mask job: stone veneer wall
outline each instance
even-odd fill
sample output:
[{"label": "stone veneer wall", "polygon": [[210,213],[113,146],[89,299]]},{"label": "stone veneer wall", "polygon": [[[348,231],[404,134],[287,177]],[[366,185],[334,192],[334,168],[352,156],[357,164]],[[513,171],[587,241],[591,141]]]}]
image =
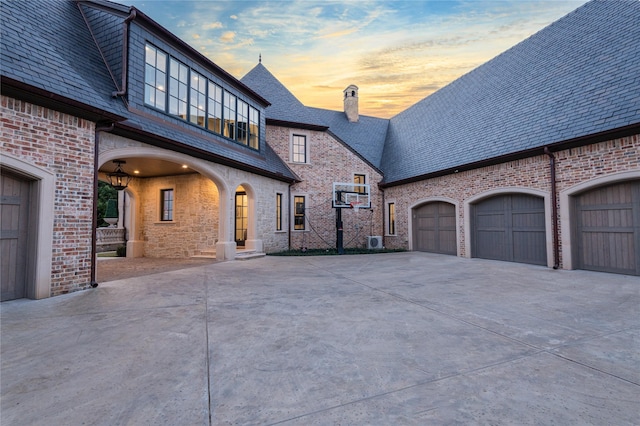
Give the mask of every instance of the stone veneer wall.
[{"label": "stone veneer wall", "polygon": [[[342,214],[344,229],[344,247],[366,247],[368,235],[383,235],[382,220],[383,216],[382,195],[377,186],[382,177],[377,171],[326,132],[294,129],[269,125],[267,129],[267,141],[274,150],[303,181],[291,187],[291,205],[295,195],[304,195],[307,208],[306,231],[291,230],[291,245],[292,249],[307,248],[331,248],[336,246],[336,213],[331,203],[333,182],[353,182],[354,174],[365,174],[371,191],[371,210],[363,209],[359,210],[343,209]],[[293,133],[307,136],[307,144],[309,145],[308,164],[290,162],[290,139]],[[293,206],[289,205],[289,211],[292,212]]]},{"label": "stone veneer wall", "polygon": [[86,120],[8,97],[2,96],[0,100],[0,119],[2,131],[0,138],[0,147],[3,155],[9,155],[55,174],[54,221],[52,252],[51,279],[50,295],[54,296],[88,288],[91,280],[91,245],[93,218],[94,134],[95,124]]},{"label": "stone veneer wall", "polygon": [[[549,157],[543,155],[444,176],[385,189],[386,202],[396,202],[396,224],[397,236],[385,236],[386,247],[408,248],[409,238],[408,220],[410,206],[419,201],[435,197],[444,197],[456,200],[458,209],[458,249],[461,256],[469,255],[465,251],[465,221],[463,204],[465,200],[486,191],[510,187],[520,187],[550,192]],[[581,147],[560,151],[554,154],[556,158],[556,180],[558,193],[579,183],[617,172],[640,169],[640,134]],[[562,240],[562,233],[571,231],[562,229],[559,219],[560,245]]]},{"label": "stone veneer wall", "polygon": [[[142,233],[145,243],[145,257],[183,258],[199,254],[204,250],[215,250],[215,244],[218,239],[219,216],[218,212],[219,198],[218,189],[212,181],[201,175],[193,174],[141,179],[136,184],[136,188],[141,195],[141,209],[143,221]],[[161,189],[174,189],[174,221],[160,221],[160,193]]]}]

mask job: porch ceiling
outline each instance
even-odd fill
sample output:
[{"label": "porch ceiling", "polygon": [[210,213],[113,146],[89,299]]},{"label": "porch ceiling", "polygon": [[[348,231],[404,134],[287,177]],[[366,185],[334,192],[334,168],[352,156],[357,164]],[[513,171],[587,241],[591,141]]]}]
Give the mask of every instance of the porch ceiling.
[{"label": "porch ceiling", "polygon": [[[193,173],[198,173],[189,168],[184,168],[183,164],[157,159],[153,159],[138,157],[124,157],[119,159],[125,161],[121,168],[127,173],[134,177],[144,177],[144,178],[165,176],[178,175]],[[115,170],[116,164],[112,162],[107,162],[99,168],[99,172],[110,173]]]}]

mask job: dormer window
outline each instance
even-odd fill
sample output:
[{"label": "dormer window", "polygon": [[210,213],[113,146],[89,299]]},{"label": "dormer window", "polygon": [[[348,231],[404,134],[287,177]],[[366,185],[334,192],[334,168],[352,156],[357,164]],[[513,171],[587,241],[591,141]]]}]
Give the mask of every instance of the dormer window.
[{"label": "dormer window", "polygon": [[145,50],[145,103],[159,109],[164,110],[166,103],[166,77],[167,55],[163,52],[150,45],[146,45]]},{"label": "dormer window", "polygon": [[260,150],[259,135],[260,111],[251,105],[178,60],[150,44],[145,44],[145,86],[144,103],[149,106],[199,127],[225,137],[255,150]]}]

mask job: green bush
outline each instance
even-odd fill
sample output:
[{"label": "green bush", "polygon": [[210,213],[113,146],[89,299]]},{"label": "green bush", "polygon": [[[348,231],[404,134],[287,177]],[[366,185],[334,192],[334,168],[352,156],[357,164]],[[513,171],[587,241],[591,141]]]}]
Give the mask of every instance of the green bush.
[{"label": "green bush", "polygon": [[126,257],[126,246],[122,245],[122,246],[117,247],[116,252],[117,256],[120,257]]}]

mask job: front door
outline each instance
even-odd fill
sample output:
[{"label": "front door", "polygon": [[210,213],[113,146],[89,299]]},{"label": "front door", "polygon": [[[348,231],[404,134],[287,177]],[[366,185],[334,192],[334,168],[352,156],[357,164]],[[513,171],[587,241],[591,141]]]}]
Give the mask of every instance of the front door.
[{"label": "front door", "polygon": [[247,236],[248,215],[248,211],[247,196],[246,192],[237,192],[235,196],[235,241],[238,247],[244,247]]},{"label": "front door", "polygon": [[27,262],[30,186],[29,182],[2,169],[0,176],[0,216],[1,220],[0,241],[0,275],[1,291],[0,300],[4,301],[26,297],[27,277],[26,270]]}]

